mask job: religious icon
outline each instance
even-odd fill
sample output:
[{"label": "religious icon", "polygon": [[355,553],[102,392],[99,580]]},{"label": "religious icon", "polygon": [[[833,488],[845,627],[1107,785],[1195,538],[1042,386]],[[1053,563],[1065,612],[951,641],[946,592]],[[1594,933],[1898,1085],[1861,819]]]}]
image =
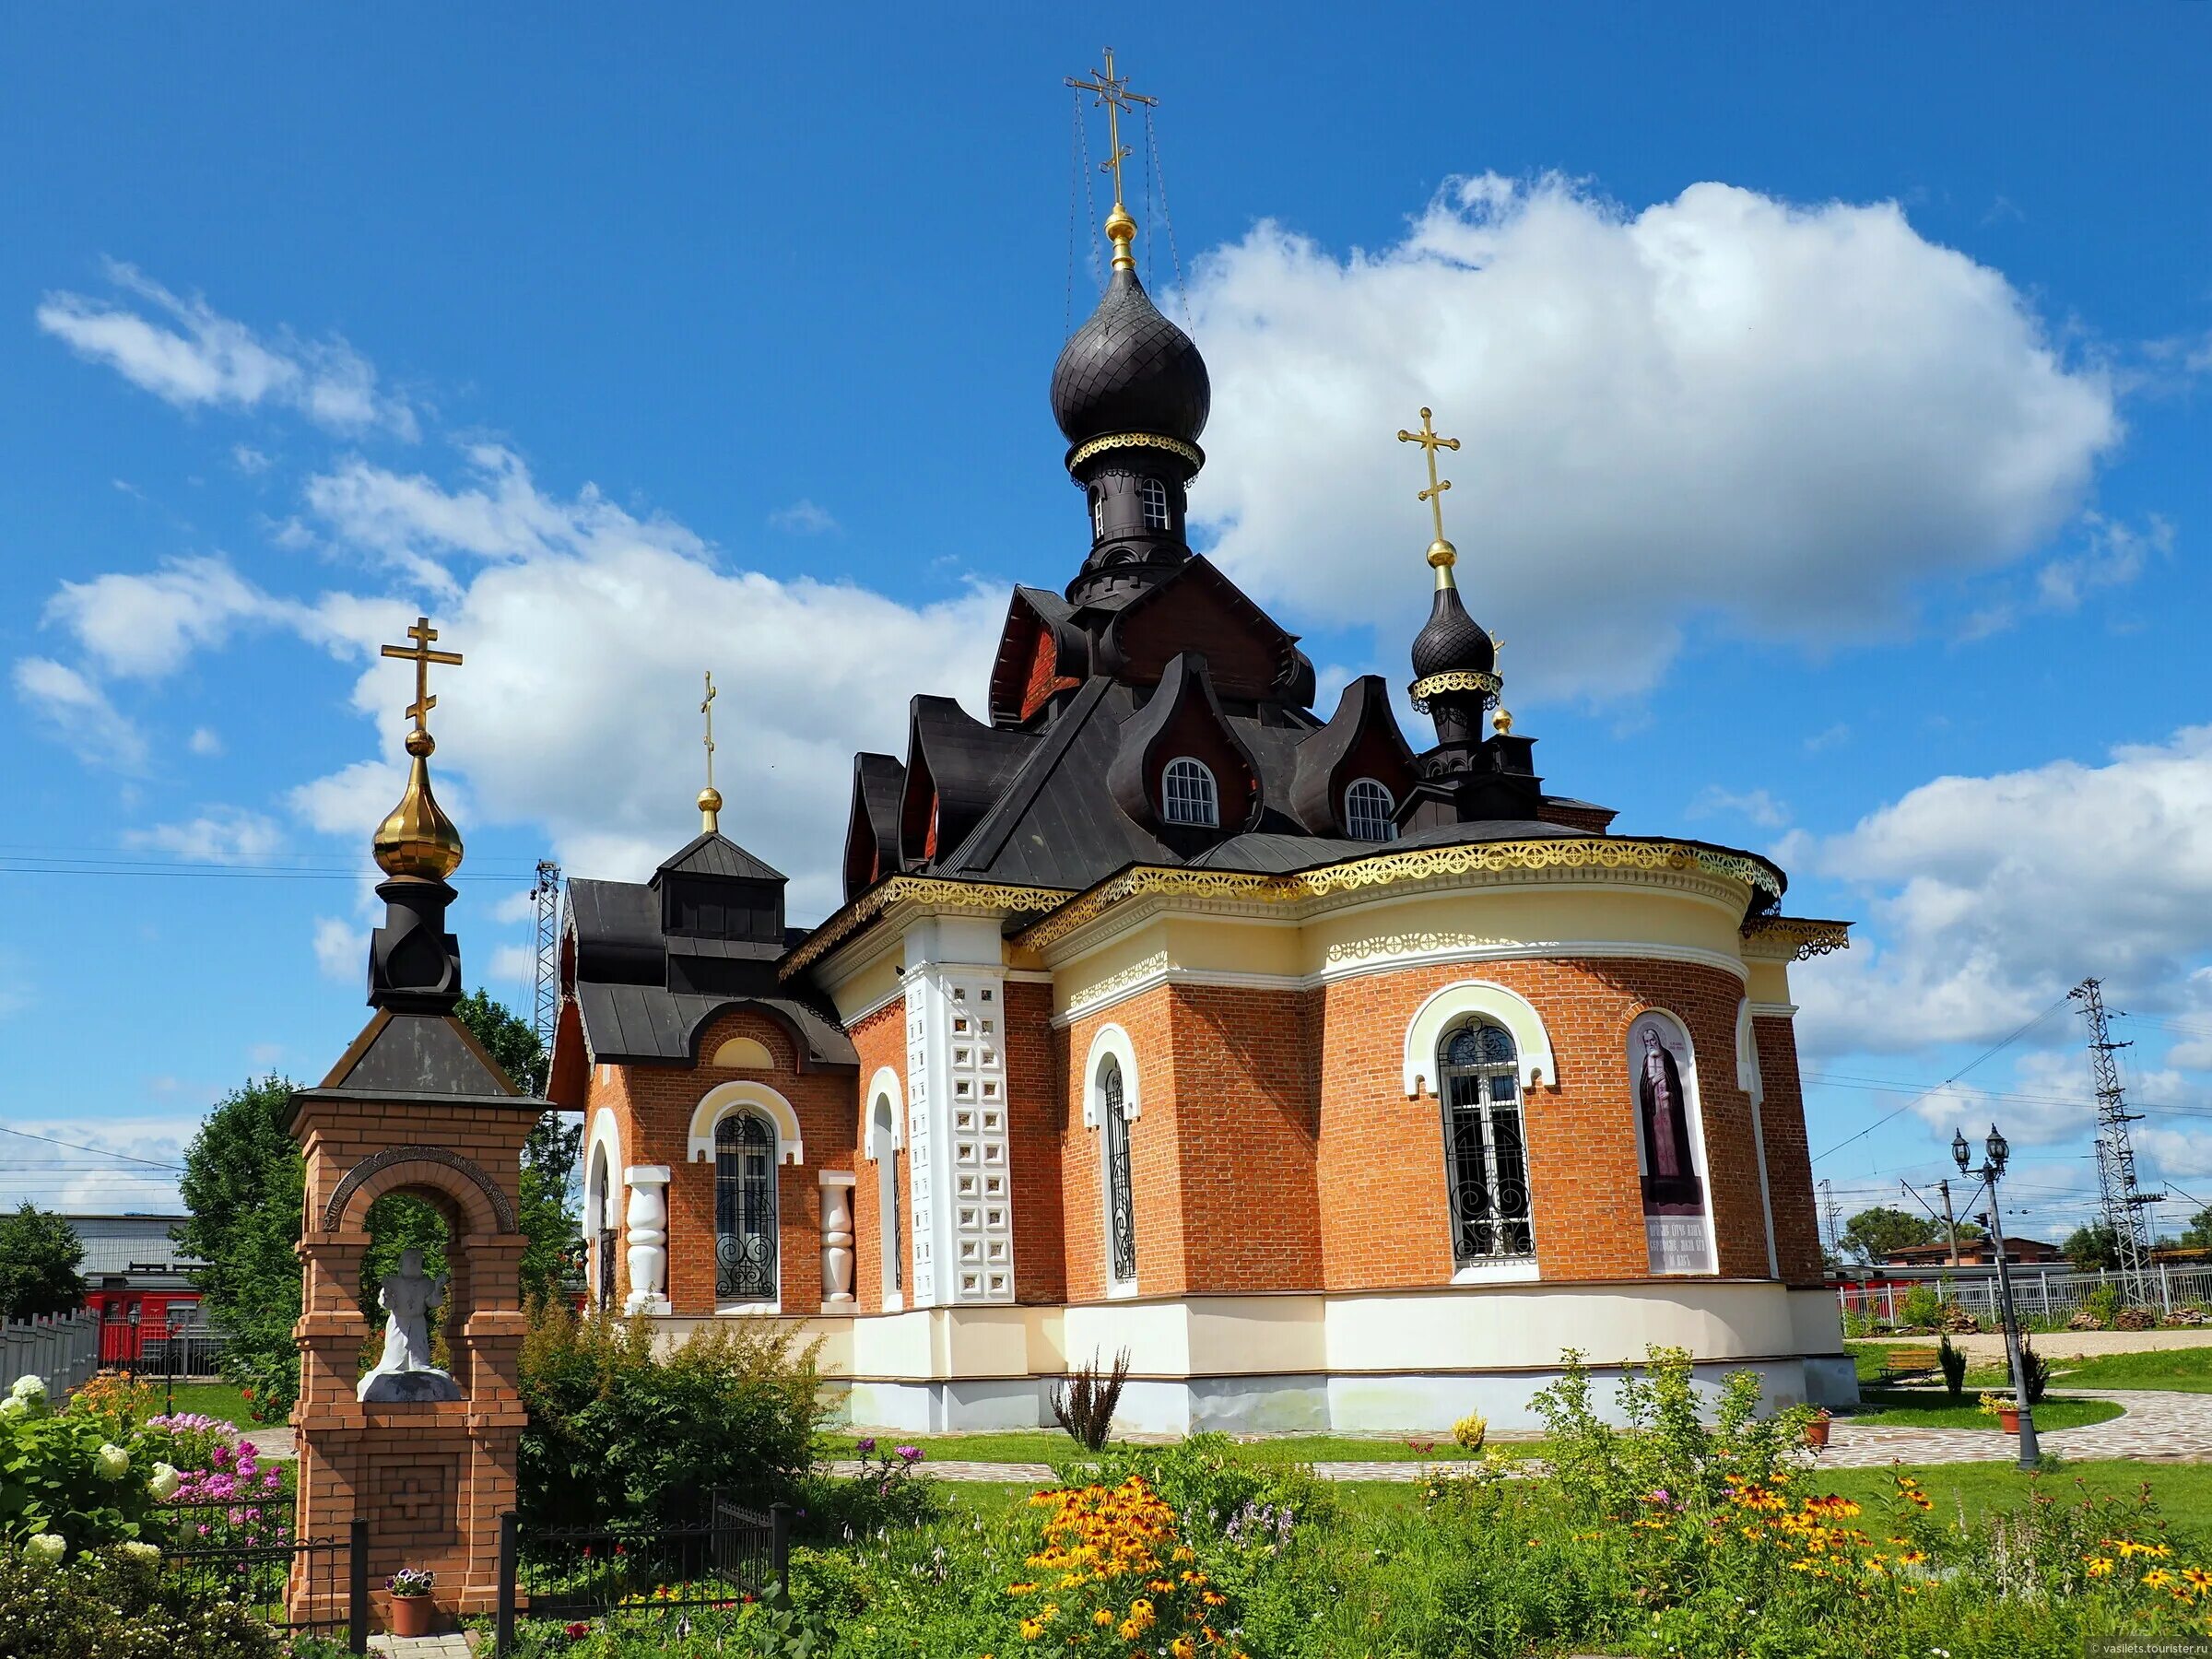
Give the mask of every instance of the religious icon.
[{"label": "religious icon", "polygon": [[1700,1133],[1695,1072],[1686,1038],[1670,1018],[1647,1014],[1631,1029],[1629,1054],[1638,1110],[1641,1194],[1653,1273],[1704,1272],[1712,1270],[1705,1198],[1697,1149]]}]

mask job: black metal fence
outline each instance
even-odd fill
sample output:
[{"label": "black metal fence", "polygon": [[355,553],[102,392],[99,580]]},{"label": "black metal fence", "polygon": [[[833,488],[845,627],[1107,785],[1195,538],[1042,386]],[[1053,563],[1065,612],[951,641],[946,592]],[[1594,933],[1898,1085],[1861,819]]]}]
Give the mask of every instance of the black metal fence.
[{"label": "black metal fence", "polygon": [[160,1511],[164,1551],[161,1568],[162,1580],[196,1601],[219,1598],[244,1605],[271,1626],[344,1641],[353,1654],[367,1653],[370,1629],[368,1522],[356,1520],[343,1537],[294,1537],[276,1507],[263,1508],[251,1519],[245,1505],[216,1503],[175,1506]]},{"label": "black metal fence", "polygon": [[518,1610],[536,1618],[569,1620],[677,1609],[723,1606],[779,1593],[787,1581],[792,1512],[788,1504],[775,1503],[765,1512],[748,1508],[718,1492],[711,1497],[704,1521],[685,1524],[631,1524],[596,1528],[524,1528],[512,1512],[501,1518],[496,1640],[500,1653],[512,1652]]}]

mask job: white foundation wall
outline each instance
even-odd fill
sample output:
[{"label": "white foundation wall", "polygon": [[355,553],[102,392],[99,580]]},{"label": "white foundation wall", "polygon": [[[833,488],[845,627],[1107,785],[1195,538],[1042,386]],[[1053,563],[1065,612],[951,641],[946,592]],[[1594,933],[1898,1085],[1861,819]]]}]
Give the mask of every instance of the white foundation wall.
[{"label": "white foundation wall", "polygon": [[[822,1369],[842,1395],[841,1416],[853,1424],[919,1433],[1050,1426],[1052,1385],[1069,1367],[1130,1353],[1131,1371],[1116,1422],[1127,1431],[1446,1433],[1455,1418],[1480,1410],[1501,1431],[1541,1428],[1530,1399],[1559,1378],[1564,1351],[1580,1350],[1601,1406],[1611,1406],[1614,1382],[1654,1346],[1688,1349],[1698,1386],[1711,1394],[1733,1370],[1757,1372],[1769,1407],[1855,1400],[1854,1366],[1842,1348],[1833,1297],[1821,1288],[1792,1289],[1770,1281],[1665,1280],[1612,1286],[1477,1286],[1335,1295],[1223,1296],[1049,1306],[936,1307],[889,1314],[786,1322],[802,1339],[823,1338]],[[671,1341],[706,1320],[658,1320]]]}]

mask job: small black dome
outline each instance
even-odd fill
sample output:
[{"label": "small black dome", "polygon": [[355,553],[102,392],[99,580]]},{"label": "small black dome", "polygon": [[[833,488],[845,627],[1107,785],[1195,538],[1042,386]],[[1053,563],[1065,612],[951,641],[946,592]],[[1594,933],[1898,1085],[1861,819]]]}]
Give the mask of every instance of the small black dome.
[{"label": "small black dome", "polygon": [[1446,672],[1494,672],[1495,648],[1490,635],[1469,617],[1462,603],[1456,585],[1438,588],[1430,618],[1418,634],[1411,653],[1416,681]]},{"label": "small black dome", "polygon": [[1152,304],[1133,269],[1116,269],[1094,314],[1068,339],[1054,367],[1050,394],[1055,419],[1071,445],[1106,435],[1127,432],[1154,433],[1194,444],[1205,427],[1210,409],[1210,379],[1194,343]]}]

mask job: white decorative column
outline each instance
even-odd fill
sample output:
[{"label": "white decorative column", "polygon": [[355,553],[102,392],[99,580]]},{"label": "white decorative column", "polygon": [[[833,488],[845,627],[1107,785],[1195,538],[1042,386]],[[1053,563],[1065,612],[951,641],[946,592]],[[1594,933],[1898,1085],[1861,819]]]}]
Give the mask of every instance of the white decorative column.
[{"label": "white decorative column", "polygon": [[666,1277],[667,1213],[665,1190],[671,1177],[668,1166],[634,1166],[625,1169],[624,1179],[629,1192],[625,1218],[630,1291],[624,1307],[627,1313],[667,1314],[673,1311],[665,1291]]},{"label": "white decorative column", "polygon": [[915,924],[905,935],[909,1181],[912,1216],[913,1307],[1015,1300],[1014,1286],[1001,939],[996,920],[935,916]]},{"label": "white decorative column", "polygon": [[851,1312],[855,1307],[853,1289],[855,1233],[853,1211],[853,1192],[858,1178],[853,1171],[822,1170],[818,1172],[821,1210],[823,1311],[827,1312]]}]

